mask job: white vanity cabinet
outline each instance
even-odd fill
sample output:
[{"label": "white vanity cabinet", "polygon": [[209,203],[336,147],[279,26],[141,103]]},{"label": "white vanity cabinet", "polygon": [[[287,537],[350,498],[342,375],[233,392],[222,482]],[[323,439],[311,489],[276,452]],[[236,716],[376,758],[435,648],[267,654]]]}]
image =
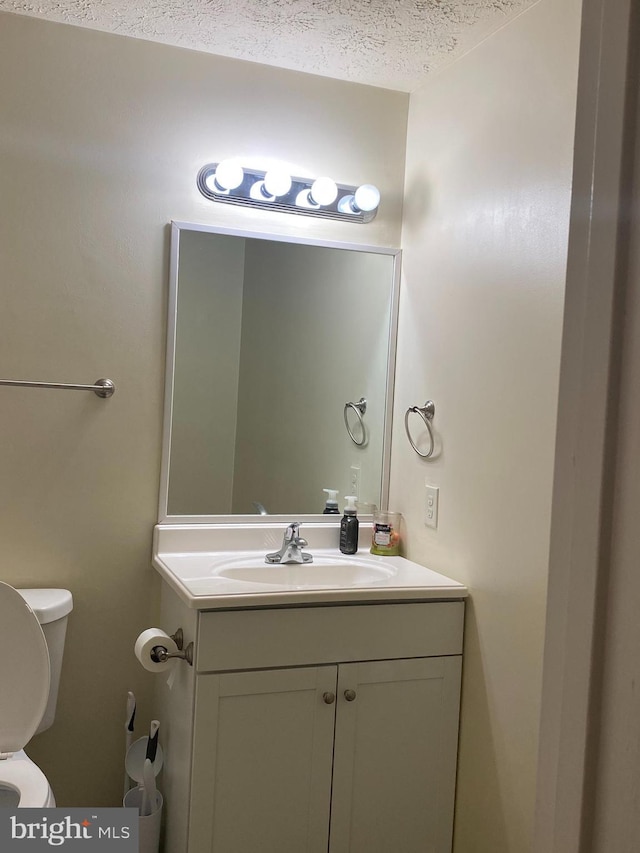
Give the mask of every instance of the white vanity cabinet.
[{"label": "white vanity cabinet", "polygon": [[456,746],[460,657],[452,656],[201,676],[197,685],[195,733],[199,748],[194,757],[190,851],[295,853],[378,853],[450,850]]},{"label": "white vanity cabinet", "polygon": [[180,620],[187,639],[195,640],[194,668],[180,662],[174,682],[158,685],[159,715],[163,716],[166,773],[163,780],[167,817],[164,853],[451,853],[464,605],[462,600],[193,611],[163,584],[163,619]]}]

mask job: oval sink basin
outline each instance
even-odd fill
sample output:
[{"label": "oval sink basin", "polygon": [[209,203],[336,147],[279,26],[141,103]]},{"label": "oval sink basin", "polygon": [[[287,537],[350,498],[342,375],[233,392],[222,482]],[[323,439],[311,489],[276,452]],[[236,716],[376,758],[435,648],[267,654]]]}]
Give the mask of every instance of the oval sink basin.
[{"label": "oval sink basin", "polygon": [[[281,529],[276,529],[267,536],[259,530],[260,548],[229,549],[227,537],[222,540],[227,547],[215,550],[207,539],[200,541],[197,536],[201,530],[180,529],[178,538],[169,539],[174,549],[159,552],[154,557],[154,564],[165,578],[190,606],[199,609],[276,606],[298,604],[336,604],[342,602],[447,599],[465,598],[467,592],[464,586],[402,557],[382,557],[361,549],[356,555],[343,555],[334,547],[310,547],[307,551],[313,555],[313,562],[300,564],[265,564],[265,554],[273,552],[280,543]],[[251,539],[247,531],[241,531],[242,538]]]},{"label": "oval sink basin", "polygon": [[216,576],[242,582],[294,587],[298,588],[313,587],[342,588],[374,583],[388,579],[394,575],[394,571],[387,567],[371,565],[359,561],[353,563],[330,559],[312,563],[296,564],[268,564],[256,565],[254,561],[244,561],[235,565],[228,565],[216,571]]}]

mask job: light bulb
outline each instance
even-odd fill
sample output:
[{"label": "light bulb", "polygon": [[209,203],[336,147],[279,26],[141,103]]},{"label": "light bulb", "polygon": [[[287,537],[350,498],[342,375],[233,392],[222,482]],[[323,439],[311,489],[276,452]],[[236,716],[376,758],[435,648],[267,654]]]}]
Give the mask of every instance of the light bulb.
[{"label": "light bulb", "polygon": [[250,189],[250,198],[262,202],[273,202],[279,197],[287,195],[291,188],[292,184],[292,180],[289,174],[282,169],[276,168],[266,172],[264,178],[258,180],[253,183]]},{"label": "light bulb", "polygon": [[366,184],[357,188],[354,195],[354,202],[355,206],[359,211],[368,212],[375,210],[378,206],[380,201],[380,192],[374,185]]},{"label": "light bulb", "polygon": [[272,169],[267,171],[264,177],[263,188],[264,192],[267,196],[278,197],[284,196],[290,191],[292,184],[292,180],[289,174],[281,169]]},{"label": "light bulb", "polygon": [[361,212],[369,212],[376,209],[380,200],[380,192],[374,185],[363,185],[356,189],[355,194],[351,194],[343,196],[338,203],[338,210],[343,213],[355,215]]},{"label": "light bulb", "polygon": [[[241,185],[244,179],[244,172],[241,166],[236,162],[232,160],[223,160],[217,166],[214,174],[207,179],[207,186],[214,192],[226,192],[235,189]],[[208,182],[212,179],[212,184]]]},{"label": "light bulb", "polygon": [[328,177],[319,177],[313,183],[309,192],[309,200],[313,205],[324,206],[332,204],[338,196],[338,189],[335,181]]}]

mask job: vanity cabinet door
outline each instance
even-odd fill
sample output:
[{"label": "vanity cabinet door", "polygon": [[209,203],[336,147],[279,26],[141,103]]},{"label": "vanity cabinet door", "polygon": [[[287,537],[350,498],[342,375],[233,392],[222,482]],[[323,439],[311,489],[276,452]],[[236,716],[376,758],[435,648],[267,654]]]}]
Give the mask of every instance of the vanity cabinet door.
[{"label": "vanity cabinet door", "polygon": [[196,681],[193,761],[188,853],[326,853],[330,808],[337,667],[333,665],[297,669],[199,675]]},{"label": "vanity cabinet door", "polygon": [[333,789],[329,853],[451,853],[456,768],[461,656],[359,663],[340,665],[338,679]]}]

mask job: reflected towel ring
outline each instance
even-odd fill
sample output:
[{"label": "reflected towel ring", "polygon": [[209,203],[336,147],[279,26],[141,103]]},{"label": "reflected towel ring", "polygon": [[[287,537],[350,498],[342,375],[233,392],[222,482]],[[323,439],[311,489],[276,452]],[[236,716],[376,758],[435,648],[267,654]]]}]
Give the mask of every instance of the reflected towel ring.
[{"label": "reflected towel ring", "polygon": [[[363,420],[363,416],[366,412],[367,406],[367,401],[363,396],[357,403],[351,402],[345,403],[344,410],[344,419],[346,428],[349,435],[354,444],[361,447],[365,445],[366,441],[366,432]],[[362,434],[360,442],[357,440],[352,431],[348,421],[348,409],[351,409],[355,412],[360,424]]]},{"label": "reflected towel ring", "polygon": [[[411,446],[418,455],[423,458],[428,458],[432,456],[434,449],[434,437],[431,423],[434,417],[435,411],[435,404],[429,400],[423,407],[413,406],[407,409],[405,416],[405,428],[408,439]],[[428,452],[424,453],[420,451],[414,442],[409,431],[408,421],[410,413],[415,413],[419,415],[423,421],[428,431],[430,440],[430,448]]]}]

